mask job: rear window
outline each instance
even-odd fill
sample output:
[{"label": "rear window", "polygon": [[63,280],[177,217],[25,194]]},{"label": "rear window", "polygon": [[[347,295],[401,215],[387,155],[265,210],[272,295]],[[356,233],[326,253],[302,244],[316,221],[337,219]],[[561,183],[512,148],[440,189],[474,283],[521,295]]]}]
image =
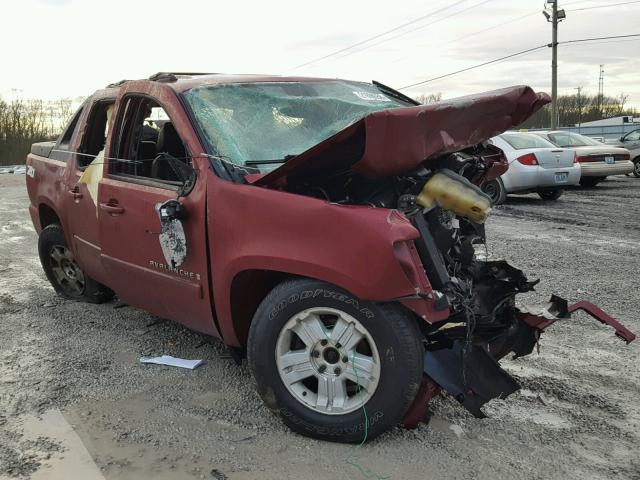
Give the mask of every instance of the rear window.
[{"label": "rear window", "polygon": [[596,146],[600,145],[600,143],[592,139],[582,135],[574,133],[568,132],[563,132],[559,133],[549,133],[548,136],[551,141],[557,145],[561,147],[591,146]]},{"label": "rear window", "polygon": [[500,135],[500,138],[509,144],[513,148],[517,150],[535,148],[555,148],[555,145],[534,134],[522,133],[517,133],[513,134],[508,134]]}]

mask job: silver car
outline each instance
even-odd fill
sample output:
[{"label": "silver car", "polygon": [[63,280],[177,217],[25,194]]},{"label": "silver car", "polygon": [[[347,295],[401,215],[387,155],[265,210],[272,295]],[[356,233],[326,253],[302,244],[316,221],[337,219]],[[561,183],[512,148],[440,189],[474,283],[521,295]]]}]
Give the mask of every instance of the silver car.
[{"label": "silver car", "polygon": [[593,187],[610,175],[619,175],[633,172],[634,166],[630,159],[630,152],[624,148],[603,144],[586,136],[571,132],[563,131],[550,131],[548,132],[533,132],[537,135],[560,147],[572,149],[575,153],[576,161],[581,165],[581,175],[580,184],[584,186]]},{"label": "silver car", "polygon": [[506,156],[509,163],[509,168],[502,176],[486,184],[483,189],[491,198],[495,205],[504,202],[508,193],[527,193],[536,192],[543,200],[557,200],[562,194],[565,186],[578,184],[580,179],[580,166],[574,162],[574,154],[571,150],[559,148],[546,140],[530,133],[512,132],[506,132],[490,140],[491,143],[501,149]]}]

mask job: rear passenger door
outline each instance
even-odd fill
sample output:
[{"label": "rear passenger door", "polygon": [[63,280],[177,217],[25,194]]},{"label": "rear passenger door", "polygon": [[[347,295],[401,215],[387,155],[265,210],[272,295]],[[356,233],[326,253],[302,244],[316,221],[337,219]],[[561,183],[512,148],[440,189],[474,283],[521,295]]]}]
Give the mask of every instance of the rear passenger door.
[{"label": "rear passenger door", "polygon": [[[204,175],[199,175],[191,191],[179,200],[184,208],[185,215],[182,221],[187,245],[186,259],[179,265],[173,265],[165,258],[160,242],[161,223],[156,206],[176,197],[184,182],[174,164],[179,162],[198,168],[191,155],[194,145],[185,145],[181,131],[186,124],[174,125],[171,111],[154,98],[143,94],[126,94],[119,101],[105,172],[100,185],[98,209],[103,266],[109,277],[108,284],[123,302],[146,310],[162,317],[178,321],[193,329],[208,333],[215,333],[208,283],[205,226],[206,188]],[[167,155],[173,159],[174,165],[166,161]]]},{"label": "rear passenger door", "polygon": [[[89,165],[93,164],[101,169],[102,158],[104,151],[109,125],[109,114],[115,103],[115,98],[94,98],[85,105],[84,117],[78,122],[82,125],[77,134],[77,139],[75,143],[70,149],[67,175],[65,179],[65,210],[67,217],[66,230],[76,259],[86,273],[91,277],[100,282],[104,282],[104,274],[101,264],[98,222],[97,197],[98,184],[100,176],[99,168],[91,182],[87,181],[86,177],[80,182]],[[58,154],[62,154],[62,150],[58,147]]]}]

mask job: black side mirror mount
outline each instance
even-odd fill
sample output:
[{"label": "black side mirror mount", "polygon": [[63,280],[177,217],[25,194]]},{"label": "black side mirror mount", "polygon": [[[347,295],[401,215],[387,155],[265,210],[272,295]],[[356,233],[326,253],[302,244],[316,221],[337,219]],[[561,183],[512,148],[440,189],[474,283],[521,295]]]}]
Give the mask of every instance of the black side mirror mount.
[{"label": "black side mirror mount", "polygon": [[194,187],[197,176],[195,169],[185,161],[178,159],[167,153],[161,153],[156,157],[156,161],[159,160],[166,162],[166,163],[173,174],[182,184],[178,191],[178,198],[187,195]]}]

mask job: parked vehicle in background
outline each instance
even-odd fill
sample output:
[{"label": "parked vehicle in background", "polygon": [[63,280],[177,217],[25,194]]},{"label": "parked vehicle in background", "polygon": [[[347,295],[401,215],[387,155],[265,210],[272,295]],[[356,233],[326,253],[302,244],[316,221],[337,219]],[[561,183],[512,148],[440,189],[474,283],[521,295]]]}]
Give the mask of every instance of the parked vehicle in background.
[{"label": "parked vehicle in background", "polygon": [[546,140],[530,133],[514,132],[506,132],[491,139],[490,142],[504,152],[509,164],[508,170],[498,178],[486,183],[482,188],[491,198],[494,204],[504,203],[508,193],[527,193],[536,192],[543,200],[557,200],[562,195],[564,186],[578,184],[580,177],[580,166],[574,162],[574,155],[571,150],[559,148]]},{"label": "parked vehicle in background", "polygon": [[623,147],[629,150],[634,167],[633,172],[633,176],[640,178],[640,127],[639,129],[633,130],[624,135],[617,140],[613,140],[607,141],[607,144]]},{"label": "parked vehicle in background", "polygon": [[607,176],[625,174],[633,172],[634,166],[630,159],[630,152],[624,148],[603,144],[586,136],[571,132],[561,131],[550,131],[546,132],[533,132],[537,135],[560,147],[573,149],[576,161],[581,166],[581,172],[580,185],[592,187],[603,181]]}]

